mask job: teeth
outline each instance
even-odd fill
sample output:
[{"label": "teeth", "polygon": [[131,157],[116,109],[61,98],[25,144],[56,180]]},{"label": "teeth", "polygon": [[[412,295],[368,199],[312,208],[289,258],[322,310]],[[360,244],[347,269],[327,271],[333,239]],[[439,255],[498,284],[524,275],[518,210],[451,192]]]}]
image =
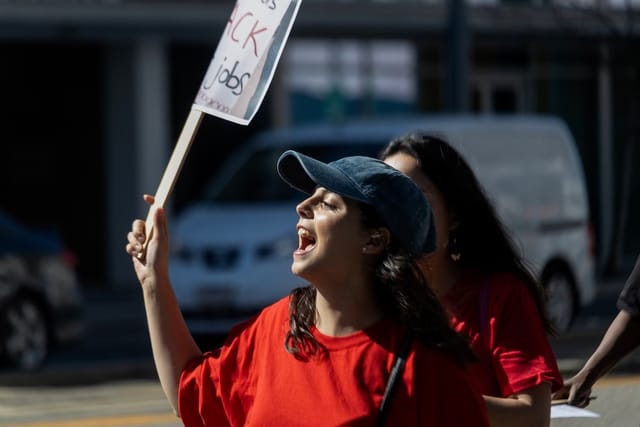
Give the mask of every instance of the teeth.
[{"label": "teeth", "polygon": [[309,237],[310,235],[310,233],[306,230],[301,228],[299,229],[298,230],[298,235],[301,237]]}]

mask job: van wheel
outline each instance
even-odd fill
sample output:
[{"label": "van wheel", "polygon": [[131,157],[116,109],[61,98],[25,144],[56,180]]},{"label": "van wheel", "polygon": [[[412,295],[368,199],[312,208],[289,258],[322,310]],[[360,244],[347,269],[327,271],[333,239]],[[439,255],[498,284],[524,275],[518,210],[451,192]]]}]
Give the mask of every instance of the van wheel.
[{"label": "van wheel", "polygon": [[574,319],[575,313],[575,300],[574,295],[573,280],[568,274],[561,270],[555,270],[548,275],[543,283],[545,288],[547,309],[550,317],[559,333],[567,332]]}]

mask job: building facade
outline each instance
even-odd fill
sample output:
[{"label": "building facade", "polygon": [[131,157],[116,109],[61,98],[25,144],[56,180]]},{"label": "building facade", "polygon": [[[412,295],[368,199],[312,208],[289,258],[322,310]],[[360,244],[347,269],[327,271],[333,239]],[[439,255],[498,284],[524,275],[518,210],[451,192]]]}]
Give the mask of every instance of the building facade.
[{"label": "building facade", "polygon": [[[640,202],[632,196],[640,192],[638,137],[640,86],[640,7],[636,2],[596,1],[446,1],[304,0],[266,99],[250,126],[235,125],[213,117],[204,118],[171,197],[170,208],[175,212],[197,193],[204,181],[244,139],[260,129],[310,121],[403,112],[471,111],[484,114],[528,112],[557,114],[566,120],[575,136],[587,176],[600,271],[604,273],[621,269],[640,249],[640,224],[633,221],[640,209]],[[98,286],[127,286],[134,279],[122,246],[132,218],[147,215],[140,194],[154,192],[233,6],[233,1],[109,1],[35,0],[0,2],[0,84],[3,136],[2,207],[30,222],[56,225],[79,257],[81,273],[88,284]]]}]

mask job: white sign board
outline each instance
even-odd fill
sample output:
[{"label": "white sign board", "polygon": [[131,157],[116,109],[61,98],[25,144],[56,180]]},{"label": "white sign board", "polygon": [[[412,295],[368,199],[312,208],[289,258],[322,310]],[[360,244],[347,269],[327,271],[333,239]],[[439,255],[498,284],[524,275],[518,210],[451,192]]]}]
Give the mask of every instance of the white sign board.
[{"label": "white sign board", "polygon": [[192,108],[240,124],[247,125],[256,113],[265,95],[274,73],[277,64],[300,6],[301,0],[237,0],[196,97]]}]

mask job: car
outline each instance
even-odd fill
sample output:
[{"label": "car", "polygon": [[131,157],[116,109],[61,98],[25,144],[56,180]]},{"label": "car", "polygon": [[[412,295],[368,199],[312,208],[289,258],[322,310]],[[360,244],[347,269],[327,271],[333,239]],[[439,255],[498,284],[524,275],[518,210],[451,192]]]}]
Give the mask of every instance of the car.
[{"label": "car", "polygon": [[595,298],[594,248],[585,177],[574,140],[566,124],[559,117],[539,115],[450,115],[443,114],[403,118],[390,118],[303,125],[261,132],[237,150],[205,187],[202,195],[177,213],[172,223],[172,250],[170,258],[170,275],[180,307],[193,335],[224,334],[230,326],[286,294],[302,282],[290,272],[293,251],[297,246],[295,205],[303,197],[281,181],[275,170],[276,160],[284,150],[293,149],[325,161],[356,154],[375,156],[389,139],[414,130],[424,130],[442,135],[454,145],[468,161],[525,258],[546,290],[550,314],[560,332],[566,332],[580,310]]},{"label": "car", "polygon": [[66,344],[79,341],[84,335],[83,295],[75,267],[76,259],[75,254],[66,248],[59,234],[55,232],[26,226],[4,211],[0,211],[0,368],[5,369],[14,369],[23,371],[36,370],[44,365],[52,351]]}]

